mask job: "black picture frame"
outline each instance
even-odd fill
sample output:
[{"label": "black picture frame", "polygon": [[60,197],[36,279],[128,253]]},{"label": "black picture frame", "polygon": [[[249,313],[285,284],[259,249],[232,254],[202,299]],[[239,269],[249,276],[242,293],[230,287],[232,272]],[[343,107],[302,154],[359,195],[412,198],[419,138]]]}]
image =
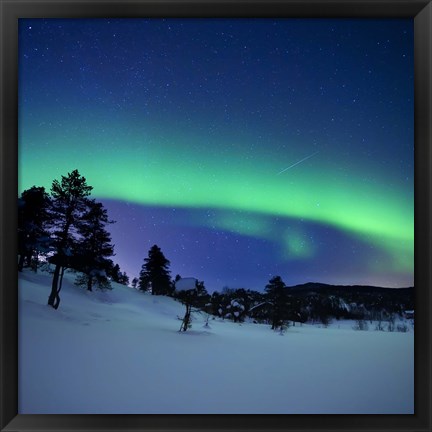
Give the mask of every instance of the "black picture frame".
[{"label": "black picture frame", "polygon": [[[0,425],[1,431],[91,431],[95,430],[114,431],[140,430],[155,431],[203,430],[208,431],[333,431],[341,430],[372,431],[431,431],[431,310],[431,178],[431,122],[432,7],[429,1],[419,0],[230,0],[195,1],[191,0],[110,0],[50,0],[0,0],[1,25],[1,74],[0,223],[1,366]],[[75,18],[79,17],[286,17],[395,18],[406,17],[414,19],[415,59],[415,291],[416,320],[415,337],[415,415],[409,415],[18,415],[18,340],[17,255],[16,232],[17,217],[16,202],[18,194],[17,181],[18,106],[17,89],[18,47],[18,18]]]}]

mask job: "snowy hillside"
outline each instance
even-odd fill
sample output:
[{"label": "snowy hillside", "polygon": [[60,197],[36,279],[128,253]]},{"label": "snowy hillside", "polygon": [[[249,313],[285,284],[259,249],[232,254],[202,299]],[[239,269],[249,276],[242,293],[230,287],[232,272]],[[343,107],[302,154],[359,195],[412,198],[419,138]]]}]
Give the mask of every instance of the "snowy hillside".
[{"label": "snowy hillside", "polygon": [[338,414],[412,414],[414,410],[413,382],[414,370],[414,334],[412,328],[406,333],[373,331],[354,331],[352,322],[336,322],[327,328],[309,325],[290,327],[284,335],[271,331],[268,325],[210,320],[210,328],[205,328],[205,315],[195,314],[191,329],[184,333],[178,332],[185,307],[170,298],[147,294],[113,283],[114,290],[89,292],[73,285],[74,275],[66,273],[61,294],[61,304],[58,311],[45,305],[50,291],[51,275],[44,273],[35,274],[25,269],[19,280],[19,414],[102,414],[197,413]]}]

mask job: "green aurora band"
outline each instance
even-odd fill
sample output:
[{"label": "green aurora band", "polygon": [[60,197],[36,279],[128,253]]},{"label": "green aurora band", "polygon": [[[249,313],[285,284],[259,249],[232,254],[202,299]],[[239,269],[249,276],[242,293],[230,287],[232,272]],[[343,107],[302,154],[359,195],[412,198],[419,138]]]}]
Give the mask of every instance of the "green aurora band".
[{"label": "green aurora band", "polygon": [[[374,166],[368,160],[367,170],[360,171],[359,163],[351,167],[347,161],[332,154],[326,155],[324,144],[317,155],[279,175],[280,171],[315,151],[300,142],[286,149],[286,161],[267,153],[265,145],[257,142],[257,151],[251,152],[250,137],[234,135],[230,145],[218,146],[218,140],[228,137],[204,137],[178,133],[171,135],[167,131],[148,132],[143,136],[142,131],[130,132],[130,128],[114,126],[103,134],[96,126],[94,132],[75,132],[70,140],[64,134],[46,133],[43,128],[23,128],[20,132],[19,187],[21,191],[35,185],[49,189],[53,180],[77,168],[94,188],[93,195],[100,199],[115,199],[145,205],[199,209],[209,208],[247,212],[251,215],[245,224],[226,216],[212,222],[214,226],[244,235],[260,238],[273,238],[271,230],[258,215],[293,218],[329,225],[385,251],[391,258],[391,266],[394,270],[413,271],[413,240],[414,236],[413,193],[401,180],[404,176],[399,173],[381,173],[378,165]],[[286,232],[285,244],[288,255],[306,258],[314,253],[312,246],[301,247],[301,233]],[[201,221],[204,226],[209,222]],[[127,145],[121,145],[127,139]]]}]

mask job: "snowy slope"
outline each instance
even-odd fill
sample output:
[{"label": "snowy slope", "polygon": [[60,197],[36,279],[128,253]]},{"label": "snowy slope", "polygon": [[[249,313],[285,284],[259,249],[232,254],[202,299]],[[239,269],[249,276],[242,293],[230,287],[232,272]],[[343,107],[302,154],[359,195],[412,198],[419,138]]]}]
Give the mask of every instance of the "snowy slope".
[{"label": "snowy slope", "polygon": [[184,315],[184,307],[170,298],[145,294],[118,284],[109,292],[87,292],[73,285],[74,276],[66,274],[61,295],[61,304],[57,311],[46,305],[51,279],[50,274],[25,272],[19,275],[19,410],[20,414],[71,413],[129,414],[170,413],[230,413],[307,414],[332,413],[413,414],[414,333],[392,333],[371,331],[353,331],[351,323],[336,323],[328,328],[308,325],[291,327],[283,336],[271,331],[268,326],[249,323],[237,324],[226,321],[210,320],[210,329],[204,328],[204,316],[196,315],[190,331],[179,333],[180,322],[177,317]]}]

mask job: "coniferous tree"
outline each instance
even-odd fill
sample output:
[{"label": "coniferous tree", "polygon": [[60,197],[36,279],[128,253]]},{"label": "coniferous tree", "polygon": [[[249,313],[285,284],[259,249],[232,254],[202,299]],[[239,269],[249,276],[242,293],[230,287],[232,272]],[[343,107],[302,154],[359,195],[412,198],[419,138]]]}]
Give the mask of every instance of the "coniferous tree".
[{"label": "coniferous tree", "polygon": [[59,293],[61,288],[61,281],[65,268],[70,267],[73,254],[78,242],[78,232],[84,216],[87,210],[88,197],[91,193],[92,187],[88,185],[85,178],[79,174],[78,170],[74,170],[66,176],[61,176],[61,181],[54,180],[51,187],[50,216],[50,221],[54,250],[54,254],[50,260],[55,266],[52,283],[51,293],[48,299],[48,304],[56,309],[59,307],[60,301]]},{"label": "coniferous tree", "polygon": [[224,311],[222,307],[223,295],[216,291],[214,291],[210,297],[210,301],[212,309],[212,314],[219,317],[223,318],[223,313]]},{"label": "coniferous tree", "polygon": [[132,280],[132,284],[131,282],[132,288],[136,289],[138,285],[139,279],[136,277],[135,276]]},{"label": "coniferous tree", "polygon": [[87,286],[87,290],[91,291],[95,283],[101,288],[110,288],[107,272],[110,262],[109,257],[114,256],[114,247],[111,243],[111,234],[106,230],[106,226],[115,222],[109,220],[107,211],[102,204],[90,199],[87,204],[89,210],[83,215],[82,222],[79,226],[78,231],[82,238],[77,248],[77,254],[74,258],[76,265],[76,269],[83,273],[77,279],[76,284]]},{"label": "coniferous tree", "polygon": [[114,264],[111,260],[107,271],[108,275],[112,281],[120,284],[127,285],[129,284],[129,278],[126,273],[121,271],[119,264]]},{"label": "coniferous tree", "polygon": [[170,263],[168,259],[166,259],[160,248],[156,244],[149,249],[148,257],[144,259],[144,263],[141,270],[139,280],[139,289],[145,291],[150,291],[152,295],[168,295],[172,290],[172,283],[171,283],[169,267]]},{"label": "coniferous tree", "polygon": [[19,255],[18,270],[22,272],[25,262],[28,267],[32,266],[32,259],[35,258],[36,262],[34,269],[35,271],[37,267],[37,258],[40,253],[45,253],[49,251],[50,237],[47,229],[49,198],[44,187],[38,187],[34,186],[29,189],[24,191],[18,201],[18,251]]},{"label": "coniferous tree", "polygon": [[120,283],[121,275],[120,267],[118,264],[114,264],[111,260],[108,270],[108,274],[111,279],[113,282]]},{"label": "coniferous tree", "polygon": [[251,291],[243,288],[238,288],[240,289],[236,289],[233,295],[233,299],[231,301],[231,309],[234,322],[243,322],[245,317],[249,314],[249,311],[251,307],[252,301],[252,295]]},{"label": "coniferous tree", "polygon": [[248,313],[249,317],[253,319],[255,323],[256,322],[261,322],[259,323],[268,322],[269,316],[268,311],[270,306],[267,301],[267,297],[264,293],[252,291],[250,293],[251,298],[251,302],[250,307]]},{"label": "coniferous tree", "polygon": [[126,272],[120,272],[119,277],[119,283],[124,285],[128,285],[129,283],[129,278]]},{"label": "coniferous tree", "polygon": [[288,293],[287,288],[280,276],[274,276],[265,287],[266,299],[271,307],[271,317],[272,329],[282,326],[287,317],[287,311]]}]

